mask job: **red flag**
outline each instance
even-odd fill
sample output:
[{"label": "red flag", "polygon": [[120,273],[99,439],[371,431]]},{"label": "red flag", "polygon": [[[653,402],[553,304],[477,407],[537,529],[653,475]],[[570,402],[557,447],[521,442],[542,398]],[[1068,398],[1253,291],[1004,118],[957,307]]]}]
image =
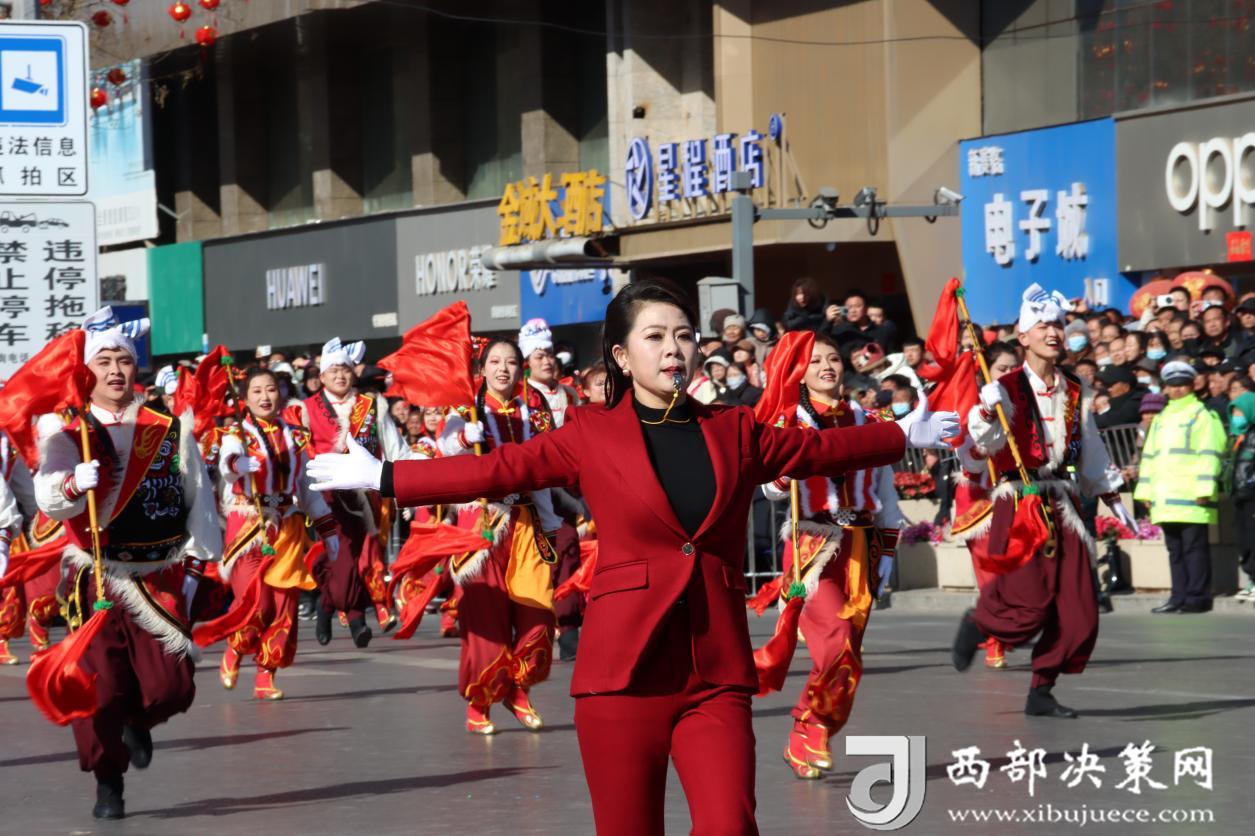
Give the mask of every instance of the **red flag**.
[{"label": "red flag", "polygon": [[747,600],[747,607],[754,610],[758,616],[762,616],[766,609],[778,599],[783,589],[784,575],[780,575],[762,586],[755,594]]},{"label": "red flag", "polygon": [[814,332],[808,330],[785,333],[763,363],[766,382],[763,393],[754,408],[756,418],[760,423],[773,424],[783,415],[790,426],[795,422],[796,407],[800,399],[800,387],[809,364],[814,344]]},{"label": "red flag", "polygon": [[490,545],[478,528],[471,530],[441,523],[415,523],[411,524],[410,534],[390,569],[392,579],[387,590],[388,599],[393,598],[396,586],[406,574],[424,575],[446,557],[480,550]]},{"label": "red flag", "polygon": [[84,625],[47,650],[37,653],[30,663],[26,678],[27,689],[33,703],[54,724],[64,726],[75,720],[91,717],[97,710],[96,674],[84,671],[79,664],[88,646],[104,626],[108,613],[108,609],[97,609]]},{"label": "red flag", "polygon": [[944,287],[938,303],[938,307],[925,341],[925,346],[945,375],[954,365],[959,352],[960,340],[960,331],[956,293],[962,285],[958,278],[951,278]]},{"label": "red flag", "polygon": [[8,568],[4,576],[0,580],[0,591],[11,586],[16,587],[41,576],[59,564],[68,541],[68,536],[63,535],[39,547],[11,555]]},{"label": "red flag", "polygon": [[95,382],[94,373],[82,362],[86,331],[75,329],[52,340],[12,376],[0,392],[0,427],[10,438],[32,471],[38,468],[38,452],[33,423],[38,416],[70,407],[80,407],[86,402]]},{"label": "red flag", "polygon": [[1032,559],[1048,540],[1050,532],[1045,519],[1046,511],[1039,493],[1035,489],[1020,499],[1006,536],[1004,553],[997,553],[992,537],[988,552],[980,568],[994,574],[1005,574],[1022,566]]},{"label": "red flag", "polygon": [[412,404],[428,406],[456,406],[475,402],[475,394],[472,386],[470,316],[465,302],[458,300],[407,332],[399,349],[379,361],[378,365],[392,373],[393,383],[387,395],[400,397]]},{"label": "red flag", "polygon": [[755,651],[753,656],[759,682],[758,697],[768,693],[782,688],[798,641],[798,626],[800,615],[806,599],[804,595],[796,595],[788,600],[778,618],[773,636],[763,647]]},{"label": "red flag", "polygon": [[[434,599],[441,584],[433,581],[426,586],[420,594],[407,601],[405,606],[399,617],[400,627],[393,636],[393,640],[406,640],[413,636],[419,626],[428,606]],[[441,558],[437,564],[448,559]],[[439,567],[443,571],[444,567]]]},{"label": "red flag", "polygon": [[598,550],[598,541],[596,539],[580,541],[580,566],[570,577],[556,588],[554,594],[554,602],[559,601],[577,592],[587,593],[591,587],[592,579],[596,569]]},{"label": "red flag", "polygon": [[180,371],[179,385],[175,395],[174,410],[176,416],[190,410],[195,417],[194,436],[200,439],[212,426],[216,417],[231,413],[224,403],[230,384],[227,366],[231,361],[230,353],[224,345],[218,345],[202,359],[193,375]]},{"label": "red flag", "polygon": [[975,356],[972,352],[964,352],[946,377],[940,380],[928,396],[928,408],[933,411],[948,411],[957,413],[963,430],[948,442],[956,449],[961,445],[966,435],[967,421],[972,408],[979,402],[979,392]]}]

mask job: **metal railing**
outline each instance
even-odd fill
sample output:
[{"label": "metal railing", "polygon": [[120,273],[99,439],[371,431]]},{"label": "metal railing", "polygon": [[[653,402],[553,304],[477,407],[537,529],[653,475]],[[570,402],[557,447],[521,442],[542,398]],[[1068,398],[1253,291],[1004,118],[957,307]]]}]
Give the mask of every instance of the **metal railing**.
[{"label": "metal railing", "polygon": [[1140,459],[1141,448],[1145,438],[1143,429],[1140,424],[1129,424],[1116,426],[1100,430],[1100,435],[1107,449],[1110,459],[1115,466],[1122,469],[1129,466],[1136,465]]}]

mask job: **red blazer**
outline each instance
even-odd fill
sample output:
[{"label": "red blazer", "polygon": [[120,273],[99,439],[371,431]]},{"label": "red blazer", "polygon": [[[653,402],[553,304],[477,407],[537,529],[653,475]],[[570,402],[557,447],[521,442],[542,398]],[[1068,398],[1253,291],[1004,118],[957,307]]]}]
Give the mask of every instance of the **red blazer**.
[{"label": "red blazer", "polygon": [[532,489],[579,485],[598,527],[599,555],[581,633],[581,646],[570,687],[573,696],[623,690],[647,651],[650,639],[675,601],[687,590],[694,663],[702,680],[713,684],[758,687],[747,623],[743,570],[750,503],[757,487],[782,476],[834,475],[899,461],[905,451],[905,434],[892,422],[825,430],[771,427],[756,422],[751,408],[690,404],[707,442],[716,481],[715,503],[697,533],[690,539],[679,523],[649,461],[642,431],[630,395],[612,409],[602,405],[578,407],[563,428],[536,436],[526,443],[505,445],[484,456],[395,462],[391,488],[401,506],[470,501],[480,496],[501,496]]}]

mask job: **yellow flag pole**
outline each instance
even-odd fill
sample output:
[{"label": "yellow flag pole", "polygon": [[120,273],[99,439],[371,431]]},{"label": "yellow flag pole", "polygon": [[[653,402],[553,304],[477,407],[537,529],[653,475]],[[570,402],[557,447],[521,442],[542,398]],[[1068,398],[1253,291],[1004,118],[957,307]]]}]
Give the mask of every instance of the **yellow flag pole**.
[{"label": "yellow flag pole", "polygon": [[[103,563],[96,493],[94,487],[86,490],[86,496],[93,553],[93,565],[97,600],[103,602],[105,598],[103,578]],[[84,463],[91,461],[90,437],[87,422],[89,403],[85,401],[79,417],[80,439]]]}]

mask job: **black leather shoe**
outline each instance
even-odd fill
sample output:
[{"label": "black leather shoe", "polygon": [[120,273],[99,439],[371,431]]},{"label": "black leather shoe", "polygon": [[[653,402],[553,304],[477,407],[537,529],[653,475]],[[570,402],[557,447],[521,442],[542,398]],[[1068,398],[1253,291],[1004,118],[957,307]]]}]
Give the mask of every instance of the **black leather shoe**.
[{"label": "black leather shoe", "polygon": [[964,615],[953,643],[952,654],[952,661],[956,670],[965,671],[970,667],[979,645],[985,638],[984,634],[971,618],[972,610],[968,610]]},{"label": "black leather shoe", "polygon": [[92,812],[94,819],[121,819],[125,817],[125,807],[123,797],[123,779],[121,775],[104,778],[97,777],[97,800]]},{"label": "black leather shoe", "polygon": [[364,617],[360,617],[349,622],[349,626],[350,632],[355,646],[359,648],[366,648],[369,644],[373,637],[372,631],[366,624]]},{"label": "black leather shoe", "polygon": [[122,739],[130,754],[130,763],[138,769],[146,769],[151,762],[153,753],[153,746],[151,734],[149,730],[130,725],[124,725],[122,733]]},{"label": "black leather shoe", "polygon": [[1050,686],[1030,689],[1026,703],[1025,714],[1031,716],[1040,716],[1056,718],[1072,719],[1078,716],[1076,711],[1068,707],[1059,704],[1050,692]]},{"label": "black leather shoe", "polygon": [[1164,614],[1179,613],[1182,609],[1182,605],[1175,604],[1171,602],[1168,602],[1160,606],[1152,609],[1151,612],[1155,614]]},{"label": "black leather shoe", "polygon": [[326,611],[325,609],[319,608],[317,612],[315,631],[316,640],[319,644],[324,646],[330,643],[332,635],[332,624],[331,613]]},{"label": "black leather shoe", "polygon": [[1198,603],[1187,603],[1182,605],[1178,608],[1178,612],[1185,614],[1198,614],[1210,612],[1212,608],[1211,602],[1202,602]]}]

